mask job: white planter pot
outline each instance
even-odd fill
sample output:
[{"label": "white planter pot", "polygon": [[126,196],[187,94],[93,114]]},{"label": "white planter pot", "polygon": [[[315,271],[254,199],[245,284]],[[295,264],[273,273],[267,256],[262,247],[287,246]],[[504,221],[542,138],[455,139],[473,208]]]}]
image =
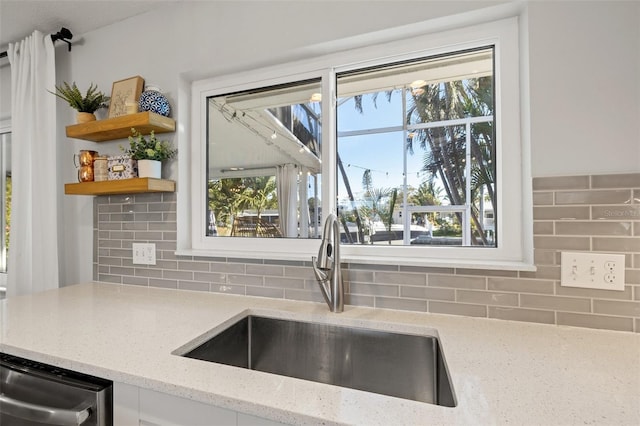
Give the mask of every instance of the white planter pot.
[{"label": "white planter pot", "polygon": [[162,165],[161,161],[155,160],[138,160],[138,176],[141,178],[154,178],[161,179],[161,165]]}]

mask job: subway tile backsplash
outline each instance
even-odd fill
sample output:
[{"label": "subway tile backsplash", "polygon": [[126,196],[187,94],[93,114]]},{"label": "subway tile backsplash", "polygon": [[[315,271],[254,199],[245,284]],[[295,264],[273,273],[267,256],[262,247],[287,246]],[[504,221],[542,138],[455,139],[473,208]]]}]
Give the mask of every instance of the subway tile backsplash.
[{"label": "subway tile backsplash", "polygon": [[[386,265],[343,264],[348,304],[371,307],[447,314],[635,332],[640,332],[640,173],[544,177],[533,179],[534,257],[537,268],[536,272]],[[132,196],[98,196],[94,202],[94,279],[114,283],[309,301],[323,302],[309,262],[176,256],[176,194],[143,194]],[[560,285],[560,254],[562,250],[614,252],[626,255],[625,290],[621,292],[564,287]],[[132,242],[152,242],[156,244],[157,264],[153,266],[132,265]]]}]

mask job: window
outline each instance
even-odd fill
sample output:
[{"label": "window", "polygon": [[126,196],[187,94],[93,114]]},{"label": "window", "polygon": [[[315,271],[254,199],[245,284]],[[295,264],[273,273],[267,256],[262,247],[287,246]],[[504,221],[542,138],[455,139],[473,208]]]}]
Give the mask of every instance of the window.
[{"label": "window", "polygon": [[496,208],[494,112],[493,46],[337,74],[337,116],[338,212],[345,231],[342,241],[347,244],[442,245],[494,247],[496,242],[482,220],[485,210]]},{"label": "window", "polygon": [[[316,253],[323,212],[337,212],[342,224],[343,261],[494,268],[528,269],[532,263],[532,250],[528,156],[520,126],[521,86],[517,17],[351,50],[314,59],[233,75],[198,81],[192,84],[192,160],[181,155],[181,169],[191,164],[192,191],[178,200],[178,229],[191,229],[190,235],[179,235],[179,252],[215,256],[306,260]],[[265,145],[287,157],[257,165],[249,161],[253,156],[266,160]],[[234,139],[222,130],[232,124],[243,130],[244,136]],[[255,194],[254,204],[235,202],[250,194]],[[284,165],[293,169],[286,178],[278,173]],[[238,154],[248,162],[242,163],[225,152]],[[288,190],[277,186],[280,181],[288,181]],[[289,207],[283,210],[282,199],[289,199]],[[220,238],[223,234],[246,238]],[[252,137],[256,143],[242,145]],[[262,188],[270,190],[257,196]]]}]

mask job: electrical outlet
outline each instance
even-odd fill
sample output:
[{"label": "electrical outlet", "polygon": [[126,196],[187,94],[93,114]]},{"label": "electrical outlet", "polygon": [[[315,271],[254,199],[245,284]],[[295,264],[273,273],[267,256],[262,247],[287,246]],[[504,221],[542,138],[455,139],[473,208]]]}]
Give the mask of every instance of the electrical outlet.
[{"label": "electrical outlet", "polygon": [[625,273],[625,255],[587,252],[583,253],[577,252],[561,252],[561,286],[624,291]]},{"label": "electrical outlet", "polygon": [[133,255],[132,264],[156,265],[156,253],[155,251],[156,247],[154,243],[133,243],[132,246]]}]

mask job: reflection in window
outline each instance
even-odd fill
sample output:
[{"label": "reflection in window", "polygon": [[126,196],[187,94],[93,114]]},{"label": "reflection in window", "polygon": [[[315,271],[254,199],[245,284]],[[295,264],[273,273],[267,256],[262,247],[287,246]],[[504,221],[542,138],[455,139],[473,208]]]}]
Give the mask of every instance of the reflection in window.
[{"label": "reflection in window", "polygon": [[208,97],[207,235],[213,237],[317,238],[320,232],[321,218],[320,198],[321,170],[321,88],[320,79]]},{"label": "reflection in window", "polygon": [[342,243],[427,246],[444,245],[495,247],[496,242],[494,213],[496,209],[493,47],[478,49],[414,61],[342,73],[337,76],[338,176],[338,192],[339,214],[343,229]]}]

